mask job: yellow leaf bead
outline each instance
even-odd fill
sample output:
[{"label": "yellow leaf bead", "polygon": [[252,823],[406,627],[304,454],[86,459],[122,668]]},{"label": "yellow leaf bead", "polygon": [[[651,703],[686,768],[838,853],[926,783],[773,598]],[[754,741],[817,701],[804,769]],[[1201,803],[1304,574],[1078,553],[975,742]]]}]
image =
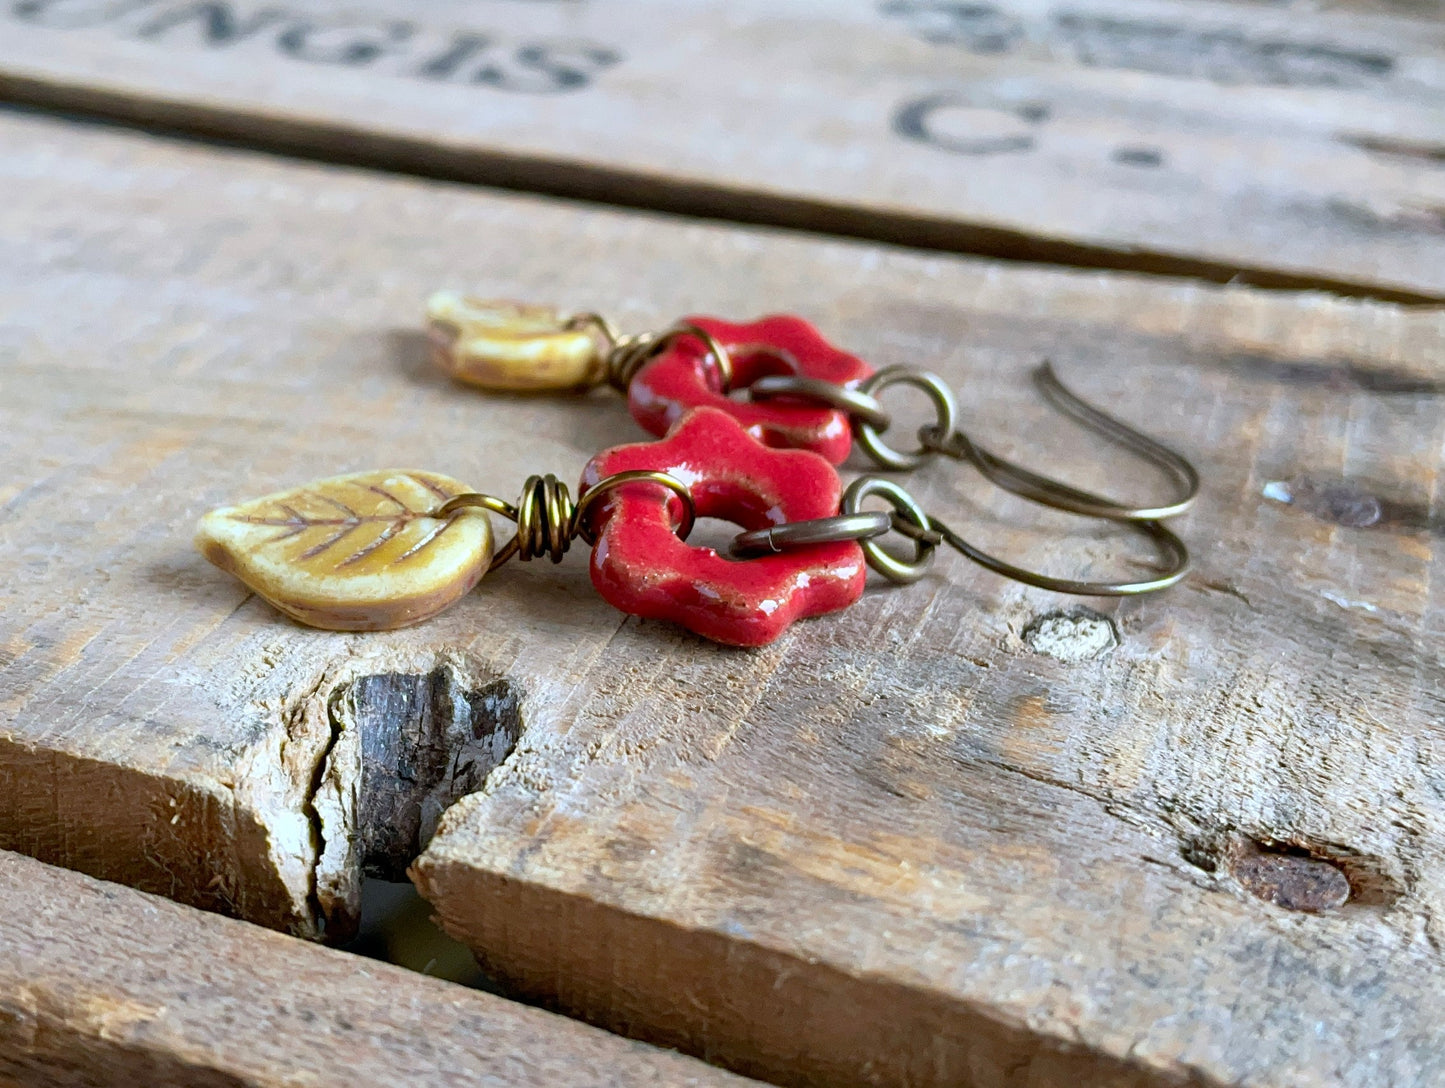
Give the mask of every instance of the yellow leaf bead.
[{"label": "yellow leaf bead", "polygon": [[471,489],[449,477],[421,471],[391,470],[337,476],[208,513],[199,524],[195,544],[208,560],[232,574],[285,614],[307,625],[332,630],[384,630],[416,623],[431,617],[471,590],[487,571],[494,551],[490,521],[483,511],[468,508],[443,519],[431,516],[448,499]]},{"label": "yellow leaf bead", "polygon": [[551,308],[501,300],[477,300],[452,292],[436,292],[427,302],[428,331],[438,363],[459,380],[491,390],[528,392],[584,388],[598,383],[605,375],[605,362],[599,341],[590,330],[566,328],[567,318]]}]

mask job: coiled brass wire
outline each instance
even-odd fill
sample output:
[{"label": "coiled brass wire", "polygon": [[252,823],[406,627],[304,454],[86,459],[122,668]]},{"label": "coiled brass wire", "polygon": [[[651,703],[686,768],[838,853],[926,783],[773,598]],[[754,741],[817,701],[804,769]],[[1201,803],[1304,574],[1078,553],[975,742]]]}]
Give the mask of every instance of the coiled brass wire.
[{"label": "coiled brass wire", "polygon": [[614,488],[628,483],[649,482],[662,485],[682,500],[685,514],[677,527],[678,536],[686,539],[695,522],[695,507],[690,491],[681,481],[663,472],[648,470],[631,470],[604,477],[574,501],[566,484],[551,474],[530,476],[525,482],[518,501],[514,504],[484,493],[464,493],[447,500],[432,516],[439,519],[449,518],[464,509],[479,508],[496,513],[516,523],[517,531],[495,555],[488,570],[493,570],[514,557],[524,562],[546,556],[559,564],[575,538],[581,537],[589,544],[596,542],[588,520],[595,503]]},{"label": "coiled brass wire", "polygon": [[734,377],[732,361],[727,349],[707,330],[693,323],[681,322],[661,331],[651,331],[634,334],[624,334],[606,317],[593,311],[572,316],[565,325],[570,329],[592,328],[600,335],[606,346],[606,381],[625,395],[633,379],[642,366],[683,336],[694,336],[704,344],[718,378],[719,392],[726,393],[731,389]]}]

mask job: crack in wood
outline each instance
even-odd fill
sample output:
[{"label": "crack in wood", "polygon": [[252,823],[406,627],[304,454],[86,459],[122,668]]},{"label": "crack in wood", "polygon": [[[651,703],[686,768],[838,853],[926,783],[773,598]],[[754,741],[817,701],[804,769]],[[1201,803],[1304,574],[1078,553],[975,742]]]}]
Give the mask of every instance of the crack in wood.
[{"label": "crack in wood", "polygon": [[356,827],[362,869],[369,875],[395,881],[407,880],[406,869],[429,841],[443,812],[458,799],[481,788],[490,773],[511,754],[523,730],[520,691],[504,677],[474,687],[444,664],[424,673],[390,672],[359,676],[337,689],[329,700],[334,724],[359,731],[362,764]]}]

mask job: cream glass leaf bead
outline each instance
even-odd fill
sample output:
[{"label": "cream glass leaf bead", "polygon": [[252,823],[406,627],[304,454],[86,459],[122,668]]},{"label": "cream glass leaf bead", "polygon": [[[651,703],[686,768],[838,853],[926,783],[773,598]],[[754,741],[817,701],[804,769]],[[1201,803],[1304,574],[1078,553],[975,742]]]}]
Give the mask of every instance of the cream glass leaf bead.
[{"label": "cream glass leaf bead", "polygon": [[481,510],[465,509],[442,520],[430,515],[448,499],[471,489],[448,476],[413,470],[387,470],[332,477],[208,513],[199,524],[195,544],[207,559],[229,572],[285,614],[305,624],[330,630],[383,630],[414,624],[437,614],[473,588],[488,569],[494,551],[489,517]]},{"label": "cream glass leaf bead", "polygon": [[551,308],[503,300],[478,300],[445,290],[432,295],[427,304],[428,330],[438,364],[459,380],[488,389],[503,391],[543,391],[582,388],[597,384],[605,374],[605,362],[598,338],[588,329],[567,329],[567,317]]}]

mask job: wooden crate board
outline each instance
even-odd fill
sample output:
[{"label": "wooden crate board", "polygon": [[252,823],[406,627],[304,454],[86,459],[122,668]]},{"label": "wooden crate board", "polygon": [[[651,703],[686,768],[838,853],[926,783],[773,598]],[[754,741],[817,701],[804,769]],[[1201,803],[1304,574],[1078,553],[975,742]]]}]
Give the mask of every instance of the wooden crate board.
[{"label": "wooden crate board", "polygon": [[[1372,303],[1043,270],[607,211],[184,146],[37,118],[0,119],[1,500],[0,846],[299,933],[344,929],[370,830],[377,731],[423,727],[386,709],[403,695],[428,712],[475,691],[459,743],[519,725],[517,745],[481,792],[453,808],[415,873],[447,924],[522,991],[572,1013],[785,1083],[1424,1083],[1440,1076],[1442,864],[1439,496],[1445,379],[1436,354],[1445,315]],[[442,618],[412,631],[348,637],[288,625],[190,550],[193,522],[206,508],[327,473],[397,464],[435,469],[509,495],[534,470],[572,476],[596,449],[638,437],[617,397],[492,399],[449,384],[427,362],[418,329],[421,298],[438,285],[601,309],[635,330],[690,312],[800,311],[874,363],[926,363],[959,385],[979,437],[1092,485],[1132,492],[1150,479],[1113,458],[1107,470],[1027,390],[1026,371],[1045,354],[1083,391],[1165,434],[1199,460],[1208,486],[1184,527],[1199,568],[1177,591],[1071,619],[1073,604],[947,560],[911,590],[876,589],[844,615],[808,623],[762,652],[720,650],[660,624],[624,620],[593,595],[582,559],[504,570]],[[1063,570],[1103,571],[1119,543],[1039,535],[1034,514],[999,502],[967,475],[934,468],[911,484],[988,546]],[[1316,915],[1258,899],[1290,867],[1352,885],[1349,903]],[[378,698],[333,699],[339,686],[371,676]]]},{"label": "wooden crate board", "polygon": [[340,11],[319,0],[264,5],[243,0],[8,0],[0,6],[0,97],[279,147],[287,152],[740,220],[784,224],[998,256],[1329,289],[1414,300],[1445,298],[1445,263],[1439,259],[1445,211],[1445,28],[1432,5],[1278,5],[1150,0],[851,0],[752,0],[679,5],[655,0],[590,3],[445,0],[420,8],[390,0],[359,0]]},{"label": "wooden crate board", "polygon": [[753,1083],[688,1058],[622,1039],[554,1015],[383,964],[319,947],[0,851],[0,907],[6,922],[0,948],[0,1083],[19,1088],[214,1086],[220,1088],[283,1086],[506,1085],[646,1085],[743,1086]]}]

